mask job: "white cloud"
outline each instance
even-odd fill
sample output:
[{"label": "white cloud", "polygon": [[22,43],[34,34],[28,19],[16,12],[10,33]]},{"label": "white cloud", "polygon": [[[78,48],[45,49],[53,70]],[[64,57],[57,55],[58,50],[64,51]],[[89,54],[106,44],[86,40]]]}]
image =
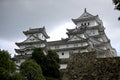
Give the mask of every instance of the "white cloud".
[{"label": "white cloud", "polygon": [[14,41],[9,41],[0,39],[1,44],[0,45],[0,49],[5,50],[7,50],[11,55],[13,57],[15,53],[14,48],[17,48],[17,46],[16,46]]},{"label": "white cloud", "polygon": [[67,22],[61,25],[55,27],[57,28],[55,28],[49,33],[50,39],[47,41],[60,40],[62,38],[67,38],[67,33],[66,35],[67,30],[65,29],[69,28],[67,29],[75,28],[75,25],[71,22]]}]

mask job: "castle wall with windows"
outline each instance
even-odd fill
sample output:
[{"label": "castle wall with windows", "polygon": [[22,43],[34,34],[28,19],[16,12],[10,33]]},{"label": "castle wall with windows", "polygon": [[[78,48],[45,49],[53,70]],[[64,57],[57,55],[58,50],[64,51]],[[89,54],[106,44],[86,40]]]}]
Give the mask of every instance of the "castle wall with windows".
[{"label": "castle wall with windows", "polygon": [[[100,20],[98,15],[95,16],[87,12],[85,8],[85,10],[84,13],[79,17],[76,19],[72,19],[72,20],[76,26],[75,28],[71,29],[67,29],[67,33],[68,37],[67,38],[56,41],[52,41],[48,42],[47,39],[50,38],[46,32],[45,27],[39,28],[30,29],[26,31],[23,31],[27,38],[22,42],[17,42],[16,44],[19,48],[20,49],[15,49],[16,53],[18,53],[17,57],[16,57],[20,64],[23,60],[21,56],[25,56],[24,59],[29,58],[32,52],[32,49],[35,48],[44,48],[44,52],[47,54],[46,50],[50,50],[49,49],[56,51],[59,56],[59,58],[65,60],[69,59],[70,54],[78,54],[86,52],[96,51],[100,53],[96,56],[99,57],[112,57],[116,56],[116,50],[111,46],[110,41],[106,35],[104,31],[104,29],[105,29],[101,20]],[[67,61],[63,61],[63,64],[61,61],[61,69],[63,69],[67,67]]]}]

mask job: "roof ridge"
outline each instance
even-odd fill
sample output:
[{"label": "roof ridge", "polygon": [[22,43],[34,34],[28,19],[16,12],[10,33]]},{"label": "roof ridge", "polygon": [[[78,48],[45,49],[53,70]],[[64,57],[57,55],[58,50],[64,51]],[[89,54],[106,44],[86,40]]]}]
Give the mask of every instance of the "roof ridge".
[{"label": "roof ridge", "polygon": [[79,19],[91,17],[93,17],[95,16],[87,12],[86,8],[85,7],[84,12],[80,17],[77,18]]}]

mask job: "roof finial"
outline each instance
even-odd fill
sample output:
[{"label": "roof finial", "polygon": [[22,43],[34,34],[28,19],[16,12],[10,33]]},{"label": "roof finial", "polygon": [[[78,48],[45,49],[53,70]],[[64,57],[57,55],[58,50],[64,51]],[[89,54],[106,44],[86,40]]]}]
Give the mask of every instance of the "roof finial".
[{"label": "roof finial", "polygon": [[85,7],[84,12],[86,13],[87,12]]}]

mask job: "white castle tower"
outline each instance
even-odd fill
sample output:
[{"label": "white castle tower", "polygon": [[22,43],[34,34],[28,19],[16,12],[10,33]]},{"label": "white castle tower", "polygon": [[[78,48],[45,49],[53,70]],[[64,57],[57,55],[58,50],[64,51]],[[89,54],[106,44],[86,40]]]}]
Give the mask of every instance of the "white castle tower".
[{"label": "white castle tower", "polygon": [[15,49],[15,50],[18,54],[19,55],[15,56],[16,60],[16,62],[18,61],[19,66],[21,62],[22,62],[26,59],[30,57],[31,57],[32,49],[35,48],[43,48],[45,53],[47,52],[45,51],[50,49],[56,51],[59,56],[59,57],[61,60],[61,69],[65,69],[67,66],[67,60],[68,60],[71,53],[81,53],[86,52],[97,51],[99,54],[95,57],[112,57],[116,56],[116,51],[115,49],[111,47],[110,41],[107,37],[104,31],[105,29],[101,20],[100,20],[98,15],[95,16],[87,12],[86,9],[85,9],[83,14],[79,17],[76,19],[72,19],[76,26],[74,29],[67,29],[67,33],[68,37],[69,38],[63,39],[56,41],[47,42],[46,39],[50,38],[49,37],[46,32],[44,27],[42,28],[28,29],[30,30],[26,31],[22,32],[26,35],[27,39],[25,41],[17,43],[15,44],[21,49]]},{"label": "white castle tower", "polygon": [[15,56],[16,60],[16,63],[18,66],[27,59],[31,57],[32,50],[35,48],[43,48],[44,49],[44,53],[46,53],[47,47],[46,45],[47,43],[46,39],[50,38],[49,37],[46,32],[45,29],[45,27],[41,28],[30,29],[27,31],[23,31],[23,32],[26,36],[27,37],[26,40],[25,40],[22,42],[16,43],[16,44],[19,48],[20,49],[15,49],[16,53],[17,53],[19,54]]},{"label": "white castle tower", "polygon": [[86,11],[86,8],[84,12],[79,18],[76,19],[72,19],[72,21],[76,24],[77,28],[81,30],[80,32],[84,33],[86,36],[86,38],[88,38],[93,47],[93,49],[97,51],[102,52],[102,54],[99,54],[98,57],[111,57],[116,56],[116,51],[115,49],[111,47],[110,41],[107,37],[104,31],[105,29],[103,25],[102,20],[100,20],[98,15],[94,16]]}]

